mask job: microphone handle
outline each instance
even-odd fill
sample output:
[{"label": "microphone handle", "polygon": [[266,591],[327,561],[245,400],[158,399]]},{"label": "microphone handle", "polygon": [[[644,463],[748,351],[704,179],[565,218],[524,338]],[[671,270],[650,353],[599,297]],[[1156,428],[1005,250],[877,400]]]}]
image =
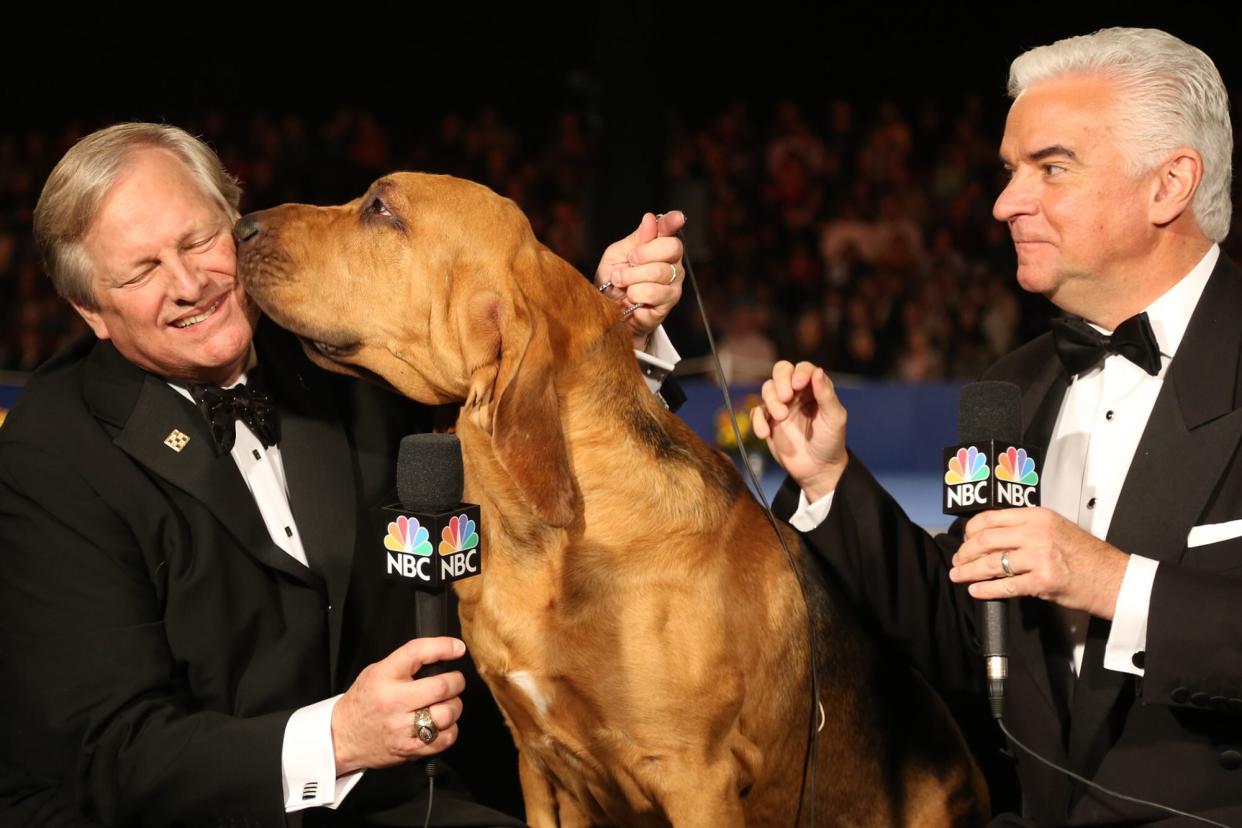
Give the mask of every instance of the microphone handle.
[{"label": "microphone handle", "polygon": [[[419,592],[416,602],[417,629],[420,637],[437,637],[447,635],[448,627],[448,601],[443,591]],[[419,679],[448,672],[454,669],[450,661],[438,661],[423,665],[414,676]]]},{"label": "microphone handle", "polygon": [[999,719],[1003,717],[1004,709],[1004,684],[1007,677],[1008,652],[1006,624],[1007,602],[1002,600],[987,600],[982,602],[982,637],[989,703],[993,717]]},{"label": "microphone handle", "polygon": [[[418,593],[416,603],[416,615],[419,637],[437,637],[445,635],[448,629],[447,617],[448,605],[444,591],[436,591]],[[442,660],[423,665],[414,675],[417,680],[446,673],[453,669],[451,662]],[[424,772],[434,793],[434,779],[439,775],[440,763],[438,756],[431,756],[424,765]],[[428,808],[428,816],[434,800],[429,797]]]}]

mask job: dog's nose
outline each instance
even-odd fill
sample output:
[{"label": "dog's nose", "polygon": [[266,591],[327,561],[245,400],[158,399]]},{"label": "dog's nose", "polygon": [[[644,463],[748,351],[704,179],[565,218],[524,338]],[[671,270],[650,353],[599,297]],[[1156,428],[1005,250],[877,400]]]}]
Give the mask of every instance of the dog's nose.
[{"label": "dog's nose", "polygon": [[251,215],[247,215],[238,220],[234,227],[233,233],[236,241],[240,244],[248,241],[260,234],[262,230],[262,226],[258,220]]}]

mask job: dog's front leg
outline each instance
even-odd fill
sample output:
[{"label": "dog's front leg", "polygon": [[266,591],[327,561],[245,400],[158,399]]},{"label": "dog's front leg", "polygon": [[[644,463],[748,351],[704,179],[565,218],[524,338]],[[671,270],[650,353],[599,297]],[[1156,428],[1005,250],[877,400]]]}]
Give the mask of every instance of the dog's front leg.
[{"label": "dog's front leg", "polygon": [[673,828],[746,828],[746,816],[734,782],[736,774],[733,768],[724,765],[715,767],[706,767],[693,774],[679,773],[665,785],[660,797],[666,815]]},{"label": "dog's front leg", "polygon": [[569,793],[560,789],[528,758],[526,753],[519,752],[519,772],[525,807],[525,819],[529,828],[590,828],[590,820]]}]

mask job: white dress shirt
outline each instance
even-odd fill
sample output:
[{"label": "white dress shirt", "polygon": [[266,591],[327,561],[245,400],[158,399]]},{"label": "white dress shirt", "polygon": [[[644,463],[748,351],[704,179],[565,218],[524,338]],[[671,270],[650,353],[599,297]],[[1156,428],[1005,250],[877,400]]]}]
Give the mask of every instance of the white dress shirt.
[{"label": "white dress shirt", "polygon": [[[1171,362],[1219,256],[1219,247],[1214,244],[1194,268],[1146,309],[1161,355],[1161,370],[1153,377],[1121,355],[1111,354],[1097,366],[1073,378],[1059,411],[1044,464],[1042,504],[1100,539],[1106,538],[1125,477]],[[1151,593],[1158,562],[1141,556],[1130,554],[1105,650],[1104,668],[1143,676],[1143,669],[1134,665],[1133,655],[1144,650]],[[829,515],[832,497],[831,493],[810,505],[803,493],[790,524],[802,531],[811,531]],[[1089,621],[1087,613],[1059,608],[1073,646],[1074,674],[1080,671]]]},{"label": "white dress shirt", "polygon": [[[362,769],[337,778],[331,731],[332,712],[340,695],[295,710],[286,724],[282,747],[282,779],[286,813],[313,807],[337,808],[363,775]],[[265,447],[241,420],[235,423],[236,438],[231,454],[255,500],[273,542],[305,567],[309,564],[292,514],[283,464],[278,446]],[[653,333],[645,352],[635,352],[648,387],[655,394],[680,358],[662,326]],[[169,383],[174,390],[193,401],[186,387]],[[252,369],[257,361],[253,346],[247,370]],[[244,372],[229,388],[246,381]]]}]

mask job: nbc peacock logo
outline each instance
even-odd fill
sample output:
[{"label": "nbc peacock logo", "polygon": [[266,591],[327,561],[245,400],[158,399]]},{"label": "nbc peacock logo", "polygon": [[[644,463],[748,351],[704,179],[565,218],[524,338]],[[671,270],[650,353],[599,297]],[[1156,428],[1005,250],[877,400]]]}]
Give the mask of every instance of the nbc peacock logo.
[{"label": "nbc peacock logo", "polygon": [[951,486],[987,480],[990,471],[986,463],[985,455],[974,446],[967,448],[959,448],[955,455],[951,457],[948,463],[948,469],[944,477],[945,483]]},{"label": "nbc peacock logo", "polygon": [[1016,448],[1011,446],[997,457],[996,478],[1001,481],[1016,483],[1026,486],[1034,486],[1038,484],[1039,479],[1034,458],[1030,457],[1025,448]]},{"label": "nbc peacock logo", "polygon": [[476,522],[464,514],[452,517],[449,521],[448,525],[443,528],[438,549],[440,554],[444,556],[473,549],[479,545],[479,539]]},{"label": "nbc peacock logo", "polygon": [[400,515],[395,521],[388,523],[388,531],[384,539],[385,548],[394,552],[424,556],[430,556],[434,550],[429,540],[430,534],[427,528],[420,525],[418,519]]},{"label": "nbc peacock logo", "polygon": [[387,575],[397,579],[411,579],[424,588],[438,589],[445,584],[481,573],[482,544],[479,529],[479,506],[471,504],[462,504],[451,512],[421,513],[417,515],[400,514],[389,525],[384,540],[387,562]]}]

